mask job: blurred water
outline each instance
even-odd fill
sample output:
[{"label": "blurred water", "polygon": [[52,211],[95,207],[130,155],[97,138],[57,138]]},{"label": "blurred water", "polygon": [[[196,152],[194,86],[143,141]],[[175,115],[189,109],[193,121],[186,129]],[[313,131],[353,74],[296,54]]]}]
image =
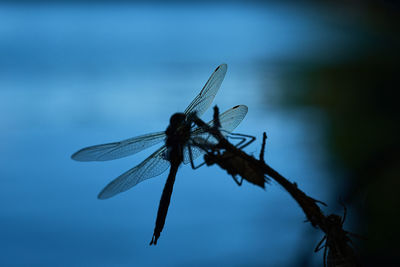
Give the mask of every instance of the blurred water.
[{"label": "blurred water", "polygon": [[[96,163],[81,163],[70,161],[70,155],[83,146],[118,140],[166,128],[170,115],[185,108],[199,91],[217,65],[228,62],[228,73],[215,101],[223,111],[237,104],[247,104],[250,112],[237,130],[260,137],[263,131],[268,131],[267,161],[283,174],[296,180],[303,190],[316,198],[327,197],[329,187],[318,128],[307,123],[314,112],[309,110],[286,111],[275,105],[265,106],[261,97],[267,80],[268,94],[273,95],[280,89],[275,80],[280,68],[275,62],[301,57],[333,57],[335,53],[325,54],[327,50],[340,45],[346,37],[344,33],[329,30],[315,11],[280,5],[256,6],[234,4],[214,5],[209,4],[175,5],[111,5],[0,5],[0,184],[0,251],[0,263],[5,266],[19,265],[62,266],[145,266],[263,265],[286,266],[294,262],[302,251],[298,249],[311,226],[302,223],[304,216],[288,195],[275,184],[267,187],[266,192],[249,184],[238,187],[227,174],[215,167],[193,171],[186,165],[179,172],[165,228],[157,247],[148,247],[166,174],[150,180],[121,195],[106,201],[98,201],[95,196],[109,181],[145,158],[152,150],[119,161]],[[255,154],[259,152],[260,139],[246,151]],[[271,62],[260,71],[260,60]],[[315,243],[319,236],[306,236]],[[209,112],[204,117],[207,121],[213,115]]]}]

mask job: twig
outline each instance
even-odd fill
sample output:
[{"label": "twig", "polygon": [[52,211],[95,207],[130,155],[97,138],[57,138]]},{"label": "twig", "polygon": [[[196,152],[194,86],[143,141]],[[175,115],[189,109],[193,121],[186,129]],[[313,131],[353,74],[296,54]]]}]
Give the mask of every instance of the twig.
[{"label": "twig", "polygon": [[[321,229],[325,233],[325,237],[320,242],[317,247],[324,247],[324,266],[326,263],[328,259],[328,265],[339,263],[345,266],[360,266],[352,247],[348,245],[351,241],[348,236],[349,232],[343,230],[343,226],[345,214],[343,220],[340,216],[333,214],[325,216],[318,205],[319,204],[326,206],[324,202],[315,199],[309,196],[299,189],[295,182],[291,182],[268,165],[264,160],[265,148],[267,136],[264,131],[263,136],[262,145],[259,159],[254,158],[233,145],[222,135],[219,129],[219,112],[217,107],[214,108],[214,124],[212,128],[194,115],[193,121],[205,131],[211,134],[217,139],[218,143],[214,145],[200,146],[200,148],[205,149],[208,160],[207,165],[216,164],[225,170],[234,177],[239,174],[243,179],[263,187],[266,178],[265,175],[273,179],[283,187],[292,197],[296,201],[303,211],[307,219],[313,227]],[[260,175],[264,177],[263,181]],[[321,245],[325,241],[324,246]],[[327,255],[327,248],[329,250]]]}]

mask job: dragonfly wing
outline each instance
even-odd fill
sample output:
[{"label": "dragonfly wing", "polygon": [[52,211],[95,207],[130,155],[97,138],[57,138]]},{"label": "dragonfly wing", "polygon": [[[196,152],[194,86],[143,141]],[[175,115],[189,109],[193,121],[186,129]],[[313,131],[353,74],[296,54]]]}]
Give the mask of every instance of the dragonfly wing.
[{"label": "dragonfly wing", "polygon": [[[229,133],[233,131],[241,122],[247,114],[248,110],[247,106],[243,105],[238,105],[220,114],[219,118],[221,125],[221,129],[222,129],[221,133],[225,136]],[[218,141],[214,137],[200,128],[196,128],[191,134],[191,138],[194,139],[199,138],[199,140],[206,141],[209,143],[215,143]],[[193,160],[198,157],[203,154],[205,154],[203,150],[195,146],[190,146],[191,151]],[[184,163],[186,164],[190,162],[189,152],[189,148],[185,145],[184,152]],[[207,123],[208,125],[213,126],[214,121],[213,120]]]},{"label": "dragonfly wing", "polygon": [[170,165],[170,164],[166,157],[167,148],[163,146],[138,165],[124,173],[112,181],[99,193],[98,198],[103,199],[111,198],[117,194],[125,191],[131,188],[141,182],[145,180],[159,175],[165,171]]},{"label": "dragonfly wing", "polygon": [[[222,134],[226,135],[226,134],[231,132],[239,125],[246,115],[248,111],[248,107],[244,105],[238,105],[220,114],[219,118],[221,126],[222,132]],[[213,121],[208,122],[208,124],[212,126],[213,125]]]},{"label": "dragonfly wing", "polygon": [[189,148],[193,160],[204,154],[203,150],[195,146],[190,146],[190,148],[188,146],[185,146],[184,149],[184,161],[183,159],[184,164],[190,163],[190,161]]},{"label": "dragonfly wing", "polygon": [[[223,135],[226,135],[231,132],[239,125],[246,115],[248,111],[248,107],[244,105],[238,105],[226,111],[219,115],[219,118]],[[204,135],[210,135],[201,128],[197,128],[190,134],[193,136],[200,136],[204,139]],[[210,120],[207,124],[212,127],[214,123],[214,120]]]},{"label": "dragonfly wing", "polygon": [[208,108],[211,104],[215,96],[221,85],[227,71],[227,64],[222,64],[217,67],[206,83],[201,91],[189,105],[184,112],[187,115],[192,112],[196,112],[199,118]]},{"label": "dragonfly wing", "polygon": [[103,161],[112,160],[128,156],[134,154],[158,143],[165,139],[165,132],[157,132],[127,139],[122,141],[104,144],[87,147],[80,150],[73,154],[71,158],[78,161]]}]

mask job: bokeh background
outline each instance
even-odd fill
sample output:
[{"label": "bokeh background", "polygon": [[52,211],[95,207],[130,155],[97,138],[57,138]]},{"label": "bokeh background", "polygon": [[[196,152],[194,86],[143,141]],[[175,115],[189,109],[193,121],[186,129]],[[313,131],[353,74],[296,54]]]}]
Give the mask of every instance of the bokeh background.
[{"label": "bokeh background", "polygon": [[[0,266],[322,266],[322,253],[312,253],[323,234],[304,222],[304,214],[286,192],[275,183],[267,186],[265,191],[245,182],[239,188],[226,173],[215,166],[194,171],[187,165],[179,170],[165,227],[157,247],[149,247],[159,201],[167,174],[151,179],[124,193],[106,201],[96,199],[97,193],[110,181],[145,158],[153,148],[127,158],[110,162],[84,163],[71,161],[70,154],[85,146],[114,141],[165,129],[171,114],[183,110],[201,89],[211,73],[221,63],[228,63],[228,73],[214,102],[222,111],[238,104],[246,104],[250,111],[236,131],[259,137],[246,151],[258,156],[263,130],[268,134],[266,160],[274,168],[297,184],[307,194],[328,204],[323,212],[341,214],[340,198],[345,202],[349,212],[344,228],[365,238],[355,240],[356,250],[367,266],[399,264],[397,253],[399,234],[399,105],[394,93],[399,89],[398,63],[399,59],[398,5],[393,1],[329,1],[325,2],[269,1],[134,1],[6,1],[0,3]],[[213,116],[210,110],[202,117],[207,120]]]}]

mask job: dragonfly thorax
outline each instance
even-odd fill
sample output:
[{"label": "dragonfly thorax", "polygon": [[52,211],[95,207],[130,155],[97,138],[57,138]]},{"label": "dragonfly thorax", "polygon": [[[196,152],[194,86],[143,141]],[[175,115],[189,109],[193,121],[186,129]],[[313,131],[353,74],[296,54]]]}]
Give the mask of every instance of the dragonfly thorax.
[{"label": "dragonfly thorax", "polygon": [[170,123],[166,131],[166,145],[167,147],[178,146],[178,145],[182,147],[187,143],[190,137],[191,124],[187,120],[187,116],[183,113],[176,113],[172,115],[170,119]]}]

